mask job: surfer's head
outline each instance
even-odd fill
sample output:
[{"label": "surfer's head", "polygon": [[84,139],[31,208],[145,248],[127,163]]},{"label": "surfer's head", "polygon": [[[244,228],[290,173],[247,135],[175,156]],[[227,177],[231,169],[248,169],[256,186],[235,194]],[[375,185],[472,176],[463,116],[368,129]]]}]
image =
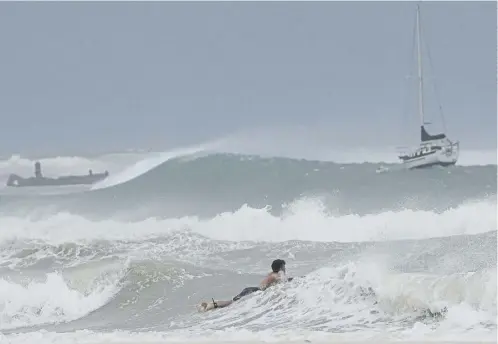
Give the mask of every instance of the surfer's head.
[{"label": "surfer's head", "polygon": [[278,259],[273,261],[271,267],[273,272],[277,273],[281,271],[285,272],[285,264],[286,264],[284,260]]}]

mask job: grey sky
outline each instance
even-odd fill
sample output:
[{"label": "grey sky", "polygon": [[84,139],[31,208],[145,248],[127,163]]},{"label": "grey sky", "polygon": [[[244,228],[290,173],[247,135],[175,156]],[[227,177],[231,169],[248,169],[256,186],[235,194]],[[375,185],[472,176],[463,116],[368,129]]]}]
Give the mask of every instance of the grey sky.
[{"label": "grey sky", "polygon": [[[320,135],[328,137],[330,144],[350,144],[358,146],[399,144],[399,131],[407,106],[415,103],[406,103],[408,85],[403,77],[415,68],[410,68],[415,7],[415,2],[256,2],[248,3],[226,2],[80,3],[1,2],[0,7],[0,154],[23,153],[62,153],[116,150],[130,148],[161,148],[199,142],[249,128],[260,127],[277,132],[290,124],[314,131],[320,129]],[[430,2],[422,4],[423,29],[431,54],[439,94],[446,118],[449,136],[462,141],[462,148],[496,148],[496,2]],[[418,132],[416,115],[413,108],[409,114],[414,136]],[[430,102],[428,111],[435,107]]]}]

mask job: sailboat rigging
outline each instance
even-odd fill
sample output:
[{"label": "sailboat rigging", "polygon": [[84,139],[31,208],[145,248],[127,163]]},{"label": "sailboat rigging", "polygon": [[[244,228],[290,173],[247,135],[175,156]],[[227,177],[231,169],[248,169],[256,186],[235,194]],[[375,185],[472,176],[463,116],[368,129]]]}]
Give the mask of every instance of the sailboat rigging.
[{"label": "sailboat rigging", "polygon": [[409,169],[424,168],[438,165],[441,166],[448,166],[456,164],[459,156],[459,141],[453,142],[447,137],[445,132],[433,135],[429,134],[424,126],[429,123],[425,121],[424,102],[424,84],[423,69],[421,47],[421,33],[420,6],[417,4],[416,27],[416,41],[418,65],[418,112],[420,120],[420,146],[413,150],[401,153],[398,157],[402,161],[403,165]]}]

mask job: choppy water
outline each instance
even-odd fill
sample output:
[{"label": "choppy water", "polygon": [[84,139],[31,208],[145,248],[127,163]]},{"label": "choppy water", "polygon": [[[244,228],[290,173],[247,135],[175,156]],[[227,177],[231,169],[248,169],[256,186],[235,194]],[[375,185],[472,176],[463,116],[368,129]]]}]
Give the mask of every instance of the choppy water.
[{"label": "choppy water", "polygon": [[[496,340],[496,256],[497,252],[496,165],[462,166],[405,172],[392,165],[369,163],[338,163],[224,154],[181,155],[171,153],[129,154],[90,159],[62,158],[43,161],[47,174],[74,173],[76,168],[109,169],[110,179],[91,187],[0,190],[0,341],[13,343],[42,342],[145,340],[234,339],[363,339],[367,338]],[[286,259],[288,275],[304,277],[254,294],[227,308],[199,315],[194,306],[205,299],[230,299],[246,286],[257,285],[275,258]],[[30,173],[32,162],[13,158],[0,163],[0,179],[6,178],[7,171]],[[444,308],[442,316],[429,315]]]}]

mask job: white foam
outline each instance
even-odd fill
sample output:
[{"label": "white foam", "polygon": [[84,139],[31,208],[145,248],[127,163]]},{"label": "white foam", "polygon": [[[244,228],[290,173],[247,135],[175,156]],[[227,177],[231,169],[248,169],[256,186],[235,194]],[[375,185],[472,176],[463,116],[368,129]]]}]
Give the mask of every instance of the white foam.
[{"label": "white foam", "polygon": [[[379,328],[375,325],[380,319],[390,318],[391,330],[395,332],[407,316],[421,315],[421,311],[429,309],[434,312],[447,308],[447,315],[438,330],[442,333],[450,333],[456,329],[482,329],[482,323],[492,323],[496,328],[496,269],[489,269],[484,271],[440,276],[425,274],[394,273],[384,270],[384,263],[366,255],[362,261],[335,267],[324,267],[306,275],[306,279],[268,290],[231,307],[230,311],[209,315],[197,328],[204,330],[221,326],[240,326],[240,319],[251,319],[250,328],[267,328],[270,323],[274,329],[287,328],[340,330],[350,332],[361,330],[372,331]],[[376,296],[368,296],[368,287],[372,287]],[[278,309],[278,313],[267,311]],[[373,299],[379,303],[373,305]]]},{"label": "white foam", "polygon": [[69,321],[77,319],[106,304],[119,290],[118,283],[125,269],[119,269],[113,273],[94,279],[90,287],[79,290],[69,286],[68,282],[61,274],[56,272],[47,274],[44,280],[15,281],[5,278],[0,279],[0,330],[10,329],[20,327]]},{"label": "white foam", "polygon": [[[241,330],[235,331],[206,331],[201,334],[186,333],[182,334],[167,332],[134,332],[117,330],[106,333],[83,330],[67,333],[50,332],[41,330],[41,331],[3,336],[0,332],[0,342],[10,344],[23,344],[27,343],[48,344],[63,344],[67,343],[78,344],[162,344],[196,343],[213,344],[219,343],[232,344],[255,344],[272,343],[305,344],[309,343],[322,344],[336,343],[341,344],[349,343],[362,344],[399,343],[400,338],[386,332],[348,333],[327,333],[311,331],[298,331],[294,330],[282,331],[266,331],[254,333],[250,331]],[[469,344],[496,343],[496,331],[488,331],[481,334],[456,334],[435,336],[427,335],[420,339],[407,337],[401,339],[408,344],[423,344],[429,342],[443,344],[464,343]]]},{"label": "white foam", "polygon": [[[246,299],[220,311],[186,318],[193,323],[184,330],[176,330],[165,332],[138,332],[117,331],[105,333],[97,333],[85,330],[62,334],[44,331],[0,337],[10,343],[34,342],[41,343],[138,343],[210,341],[220,342],[233,341],[253,341],[277,342],[309,340],[313,341],[406,340],[476,340],[493,341],[496,337],[496,268],[475,273],[435,276],[419,274],[393,274],[383,269],[383,262],[365,258],[365,261],[334,267],[323,267],[307,275],[306,279],[280,285]],[[404,320],[406,316],[417,314],[418,308],[440,309],[444,306],[448,308],[447,316],[436,327],[417,322],[410,328]],[[373,286],[380,304],[373,305],[372,299],[362,293],[368,286]],[[495,328],[484,328],[481,323],[493,323]],[[389,328],[381,326],[389,318]],[[334,333],[336,328],[340,328],[342,333]],[[224,330],[211,330],[222,326]]]},{"label": "white foam", "polygon": [[168,235],[175,231],[189,230],[212,239],[240,242],[245,240],[252,241],[283,242],[289,240],[305,240],[323,242],[352,242],[431,238],[467,234],[476,234],[497,230],[496,200],[470,202],[448,210],[440,214],[431,211],[411,210],[390,211],[367,215],[330,215],[319,200],[305,198],[292,203],[282,217],[272,215],[267,208],[257,209],[245,206],[234,212],[222,213],[211,219],[202,220],[196,217],[188,217],[165,219],[150,218],[139,222],[125,222],[114,219],[99,221],[91,221],[81,216],[65,213],[44,217],[0,217],[0,242],[30,239],[39,239],[54,244],[69,242],[101,240],[140,240]]},{"label": "white foam", "polygon": [[[383,262],[365,256],[363,262],[350,263],[336,267],[324,267],[306,275],[306,279],[300,279],[290,283],[283,284],[254,295],[217,312],[208,313],[202,316],[202,322],[190,324],[190,330],[199,333],[205,333],[214,328],[227,328],[236,331],[250,330],[254,334],[286,332],[305,333],[312,330],[319,339],[329,339],[336,334],[338,340],[364,340],[382,334],[387,338],[404,340],[437,338],[441,340],[463,338],[474,340],[482,336],[488,340],[494,340],[496,333],[496,269],[490,269],[478,272],[445,276],[422,274],[393,273],[385,270]],[[416,317],[424,317],[424,310],[441,311],[445,306],[447,310],[445,318],[429,325],[416,321]],[[373,288],[375,295],[368,295],[369,287]]]},{"label": "white foam", "polygon": [[272,216],[267,209],[255,209],[245,206],[234,213],[224,213],[205,223],[199,224],[193,227],[195,231],[214,239],[239,241],[244,240],[269,241],[279,242],[289,240],[330,241],[349,242],[376,241],[406,239],[418,239],[467,234],[474,234],[497,230],[496,201],[470,202],[439,214],[432,211],[412,210],[388,211],[380,213],[360,216],[355,214],[336,216],[329,214],[322,203],[318,200],[305,198],[292,203],[285,214],[281,217]]},{"label": "white foam", "polygon": [[91,190],[95,190],[109,187],[121,184],[131,180],[147,172],[169,160],[178,157],[187,156],[204,151],[205,147],[201,146],[194,147],[186,148],[165,152],[157,153],[137,162],[123,170],[119,173],[112,175],[105,179],[93,185]]},{"label": "white foam", "polygon": [[[456,328],[471,328],[479,325],[481,321],[496,322],[496,312],[497,272],[495,267],[475,272],[457,273],[449,275],[434,275],[427,273],[393,273],[385,269],[386,264],[381,260],[367,255],[359,262],[347,264],[340,269],[347,278],[372,286],[376,293],[376,298],[382,308],[392,313],[403,314],[413,310],[419,310],[428,309],[434,312],[439,311],[445,307],[449,310],[444,320],[440,323],[447,327]],[[480,318],[464,317],[473,313],[479,313]],[[458,318],[459,323],[454,322]]]}]

